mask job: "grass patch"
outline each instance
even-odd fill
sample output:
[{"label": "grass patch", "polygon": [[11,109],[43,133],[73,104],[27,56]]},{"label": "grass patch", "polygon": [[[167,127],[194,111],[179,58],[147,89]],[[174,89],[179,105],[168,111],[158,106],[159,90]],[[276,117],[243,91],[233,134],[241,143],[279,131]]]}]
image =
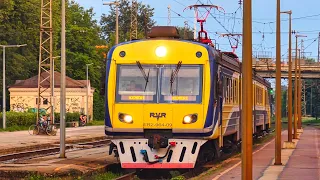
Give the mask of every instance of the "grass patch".
[{"label": "grass patch", "polygon": [[310,119],[304,120],[302,122],[303,125],[312,126],[319,128],[320,128],[320,119],[317,120],[314,118]]},{"label": "grass patch", "polygon": [[21,126],[15,125],[13,126],[8,127],[5,129],[0,129],[0,132],[8,132],[21,131],[28,130],[29,127],[25,126]]},{"label": "grass patch", "polygon": [[86,124],[88,125],[86,126],[95,126],[104,125],[105,124],[104,120],[95,120]]},{"label": "grass patch", "polygon": [[110,180],[115,179],[121,176],[121,174],[115,174],[111,172],[105,172],[107,173],[98,174],[92,177],[94,178],[91,179],[98,180]]},{"label": "grass patch", "polygon": [[96,174],[94,175],[89,177],[87,176],[81,176],[58,177],[47,177],[42,175],[36,174],[32,174],[24,178],[26,180],[112,180],[117,178],[121,176],[121,174],[115,174],[111,172],[104,172],[106,173]]}]

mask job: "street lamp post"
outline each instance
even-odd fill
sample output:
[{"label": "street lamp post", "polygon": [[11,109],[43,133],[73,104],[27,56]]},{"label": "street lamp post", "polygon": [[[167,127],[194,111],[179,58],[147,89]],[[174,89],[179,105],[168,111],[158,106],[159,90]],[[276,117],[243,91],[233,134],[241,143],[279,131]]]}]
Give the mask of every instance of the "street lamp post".
[{"label": "street lamp post", "polygon": [[289,62],[288,79],[288,142],[292,142],[292,64],[291,41],[291,18],[292,12],[291,10],[289,11],[285,11],[280,13],[284,13],[289,15]]},{"label": "street lamp post", "polygon": [[53,66],[52,64],[53,71],[53,75],[52,80],[53,86],[51,94],[52,94],[51,97],[52,98],[51,101],[52,110],[51,108],[52,112],[53,110],[52,115],[52,124],[56,123],[55,122],[55,113],[54,115],[55,111],[54,112],[55,108],[55,98],[54,94],[55,84],[55,76],[54,78],[55,74],[55,61],[54,63],[55,58],[58,58],[62,56],[57,56],[52,58],[53,62],[52,61]]},{"label": "street lamp post", "polygon": [[66,6],[65,8],[66,2],[67,1],[63,0],[61,2],[61,52],[61,74],[60,93],[60,154],[59,158],[66,158],[65,152],[65,148],[66,128],[65,124],[66,106],[66,57],[66,29],[65,31],[66,23]]},{"label": "street lamp post", "polygon": [[28,44],[23,44],[21,45],[0,45],[3,49],[3,108],[2,106],[3,110],[3,129],[6,129],[6,90],[5,83],[6,85],[5,80],[5,48],[9,48],[18,47],[26,46]]},{"label": "street lamp post", "polygon": [[118,28],[118,15],[119,17],[118,13],[119,14],[118,10],[118,6],[120,5],[118,1],[115,1],[111,2],[106,2],[102,4],[105,5],[111,5],[109,6],[114,5],[116,6],[116,40],[115,44],[118,44],[119,42],[118,37],[119,39]]},{"label": "street lamp post", "polygon": [[88,114],[89,110],[88,112],[89,97],[89,82],[88,78],[89,80],[88,75],[88,70],[89,66],[93,64],[94,63],[89,63],[91,64],[86,64],[86,114],[88,118],[90,116]]},{"label": "street lamp post", "polygon": [[[298,34],[294,37],[296,37],[296,42],[295,59],[295,80],[294,103],[294,131],[293,138],[296,139],[298,138],[297,135],[298,116],[298,111],[299,111],[298,107],[300,99],[299,101],[299,98],[298,93],[300,92],[299,89],[299,82],[300,84],[298,77],[298,63],[297,65],[298,57],[298,37],[308,37],[304,35],[298,35]],[[300,70],[300,65],[299,68]]]}]

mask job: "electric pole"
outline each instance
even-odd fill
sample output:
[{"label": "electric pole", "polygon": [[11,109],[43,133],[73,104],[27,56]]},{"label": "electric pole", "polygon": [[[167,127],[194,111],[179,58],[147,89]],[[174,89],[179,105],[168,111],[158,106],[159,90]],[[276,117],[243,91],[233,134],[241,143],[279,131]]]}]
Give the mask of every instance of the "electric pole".
[{"label": "electric pole", "polygon": [[108,5],[112,6],[110,5],[115,5],[116,13],[116,23],[115,27],[116,31],[116,37],[115,44],[118,44],[119,42],[119,29],[118,31],[119,25],[118,26],[119,21],[118,23],[119,12],[118,5],[119,7],[119,2],[117,1],[112,1],[114,2],[104,3],[102,4],[104,5]]},{"label": "electric pole", "polygon": [[275,129],[276,127],[275,155],[275,161],[274,165],[282,165],[281,160],[281,29],[280,24],[281,26],[280,13],[280,0],[277,0],[276,21],[276,122]]},{"label": "electric pole", "polygon": [[131,9],[131,19],[130,34],[130,40],[137,39],[137,28],[138,24],[137,26],[138,21],[137,21],[138,5],[137,0],[132,0]]},{"label": "electric pole", "polygon": [[3,64],[3,84],[2,82],[3,90],[3,101],[2,108],[3,116],[2,114],[3,118],[3,127],[1,128],[6,129],[6,67],[5,69],[6,65],[5,66],[6,62],[6,48],[22,47],[27,45],[28,44],[24,44],[22,45],[0,45],[1,48],[2,46],[3,52],[3,60],[2,58]]},{"label": "electric pole", "polygon": [[318,64],[320,61],[320,33],[319,31],[318,42]]},{"label": "electric pole", "polygon": [[52,0],[41,0],[41,8],[40,31],[40,35],[39,56],[38,79],[38,88],[37,109],[37,123],[40,118],[40,109],[44,109],[49,110],[51,123],[53,122],[53,115],[54,111],[52,101],[53,97],[52,97],[54,89],[53,80],[53,53],[52,55],[53,47],[53,40],[52,17]]},{"label": "electric pole", "polygon": [[288,142],[291,143],[292,141],[292,51],[291,42],[292,38],[291,31],[291,18],[292,12],[291,10],[289,11],[285,11],[280,13],[284,13],[289,15],[289,44],[289,59],[288,80],[288,92],[287,90],[288,102],[287,104],[288,108]]},{"label": "electric pole", "polygon": [[65,0],[62,0],[61,11],[61,61],[61,75],[60,94],[60,158],[66,158],[65,151],[66,127],[65,116],[66,118],[66,29],[65,31],[66,25],[66,9],[65,4],[66,4]]},{"label": "electric pole", "polygon": [[170,26],[171,24],[171,8],[169,4],[167,8],[168,8],[168,16],[167,25]]},{"label": "electric pole", "polygon": [[146,40],[148,37],[148,29],[149,31],[148,24],[148,18],[149,18],[148,14],[146,10],[143,11],[144,23],[144,32]]},{"label": "electric pole", "polygon": [[246,61],[243,61],[242,69],[243,75],[242,96],[245,101],[243,101],[242,112],[243,117],[243,121],[241,125],[242,139],[242,146],[241,151],[242,155],[241,172],[242,180],[252,180],[252,121],[253,112],[252,114],[253,105],[253,101],[252,66],[252,0],[247,0],[243,2],[243,54],[243,59],[246,59]]},{"label": "electric pole", "polygon": [[189,25],[188,27],[188,21],[184,21],[184,39],[188,39],[188,29]]}]

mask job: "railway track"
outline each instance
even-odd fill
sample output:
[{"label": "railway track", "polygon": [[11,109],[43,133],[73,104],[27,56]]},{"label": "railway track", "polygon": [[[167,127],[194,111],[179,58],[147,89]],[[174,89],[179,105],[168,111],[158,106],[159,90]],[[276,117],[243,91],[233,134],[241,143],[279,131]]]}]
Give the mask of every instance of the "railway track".
[{"label": "railway track", "polygon": [[[132,180],[136,177],[137,177],[141,180],[158,179],[169,179],[177,177],[182,177],[185,179],[187,179],[195,177],[208,170],[217,166],[222,163],[222,162],[231,158],[237,156],[241,149],[240,147],[236,147],[238,148],[234,148],[232,152],[224,153],[223,152],[221,156],[219,159],[215,159],[201,164],[199,164],[193,169],[189,170],[183,169],[185,170],[172,170],[174,171],[160,169],[154,170],[150,169],[138,170],[137,171],[128,173],[116,179],[117,180]],[[267,135],[255,136],[254,139],[254,143],[256,144],[261,142],[262,141],[267,139],[270,134],[265,134]],[[120,165],[115,167],[112,171],[119,172],[123,172],[123,170]],[[177,174],[178,175],[173,175],[173,174]]]},{"label": "railway track", "polygon": [[[208,170],[217,166],[222,162],[230,158],[237,156],[238,153],[241,153],[241,145],[238,149],[230,153],[223,153],[221,157],[212,161],[210,161],[200,165],[189,171],[183,173],[179,176],[183,176],[185,179],[189,179],[190,178],[195,177]],[[271,133],[275,131],[273,130],[268,133],[264,135],[259,136],[255,136],[253,140],[254,145],[263,142],[264,140],[268,140],[271,137],[273,137]]]},{"label": "railway track", "polygon": [[[60,147],[53,147],[49,148],[44,148],[44,149],[28,151],[15,153],[9,154],[4,155],[0,156],[0,163],[3,163],[7,161],[12,161],[24,158],[29,158],[37,156],[60,153],[58,152],[60,151]],[[100,141],[87,142],[83,143],[66,145],[66,150],[70,151],[77,150],[100,147],[108,145],[110,142],[110,140],[98,140]]]}]

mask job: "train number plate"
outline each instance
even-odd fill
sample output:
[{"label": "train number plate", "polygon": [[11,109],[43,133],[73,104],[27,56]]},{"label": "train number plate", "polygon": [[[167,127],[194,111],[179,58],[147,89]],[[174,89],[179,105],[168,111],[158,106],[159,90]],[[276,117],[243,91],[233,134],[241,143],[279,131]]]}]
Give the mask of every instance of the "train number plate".
[{"label": "train number plate", "polygon": [[172,123],[144,123],[143,126],[144,124],[144,128],[172,128]]}]

